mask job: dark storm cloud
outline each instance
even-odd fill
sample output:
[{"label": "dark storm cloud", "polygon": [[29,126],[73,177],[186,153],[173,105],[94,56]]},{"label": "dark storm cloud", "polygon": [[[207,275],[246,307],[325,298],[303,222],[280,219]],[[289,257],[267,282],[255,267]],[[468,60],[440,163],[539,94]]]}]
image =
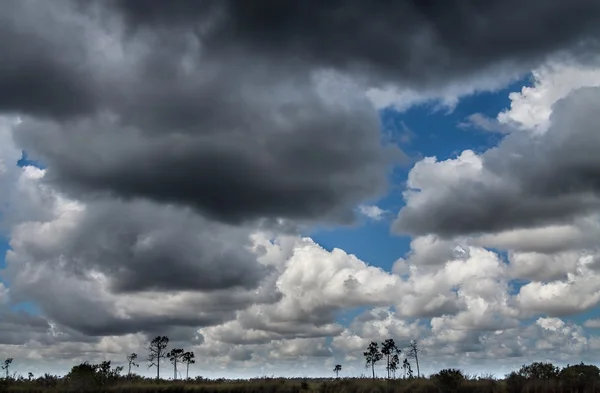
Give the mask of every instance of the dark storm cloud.
[{"label": "dark storm cloud", "polygon": [[[29,76],[21,81],[5,71],[0,76],[0,86],[11,82],[22,98],[7,100],[0,109],[25,114],[16,138],[25,149],[43,159],[49,166],[48,178],[79,197],[83,193],[106,193],[125,198],[142,198],[187,205],[220,221],[237,222],[262,217],[284,217],[300,219],[347,220],[356,204],[381,194],[386,188],[386,172],[392,156],[401,157],[399,151],[382,154],[377,114],[361,96],[364,86],[348,87],[346,82],[332,81],[331,74],[346,73],[351,79],[375,85],[398,84],[419,87],[441,87],[496,67],[527,67],[551,52],[588,38],[595,44],[600,6],[597,1],[538,1],[524,2],[385,2],[171,1],[53,2],[36,9],[38,2],[6,2],[14,23],[4,25],[0,39],[0,50],[15,65],[5,66]],[[328,89],[319,89],[314,72],[330,70]],[[41,51],[26,50],[39,42],[48,43]],[[29,34],[20,34],[16,26],[32,27]],[[54,116],[54,121],[41,121],[39,115]],[[45,83],[26,85],[37,77]]]},{"label": "dark storm cloud", "polygon": [[394,226],[397,231],[417,235],[432,233],[448,237],[473,233],[492,232],[517,228],[526,228],[549,224],[565,224],[577,217],[598,211],[600,207],[600,141],[599,132],[600,120],[598,116],[600,97],[600,88],[583,88],[572,93],[555,104],[551,118],[551,127],[543,134],[534,136],[527,132],[517,132],[506,137],[498,147],[489,150],[482,155],[483,171],[476,176],[443,185],[437,190],[435,184],[430,185],[430,194],[435,196],[421,201],[417,206],[408,206],[401,209]]},{"label": "dark storm cloud", "polygon": [[524,2],[517,0],[491,1],[465,0],[452,1],[438,0],[410,0],[367,2],[359,0],[344,0],[288,2],[273,0],[244,1],[228,0],[203,1],[187,0],[170,2],[135,0],[116,0],[111,3],[124,14],[127,21],[136,28],[140,27],[191,24],[213,17],[216,21],[204,36],[205,45],[211,50],[218,51],[230,46],[246,51],[279,58],[300,58],[311,64],[349,71],[357,71],[381,82],[399,82],[419,87],[445,84],[457,77],[466,76],[503,62],[529,66],[554,50],[568,49],[584,40],[592,40],[586,44],[596,45],[600,29],[600,4],[594,0],[535,0]]},{"label": "dark storm cloud", "polygon": [[157,201],[192,206],[205,215],[222,221],[236,222],[265,217],[284,217],[301,219],[350,220],[355,205],[364,199],[382,193],[386,186],[386,169],[393,160],[404,158],[399,151],[381,147],[377,114],[360,91],[335,81],[335,75],[315,75],[291,61],[260,58],[234,53],[204,55],[199,38],[175,28],[167,31],[160,29],[132,35],[114,33],[104,46],[106,60],[96,53],[98,77],[103,83],[101,111],[87,117],[60,121],[46,121],[24,116],[15,137],[24,148],[41,158],[48,166],[48,178],[74,194],[101,192],[125,198],[149,198]]},{"label": "dark storm cloud", "polygon": [[0,64],[0,112],[18,113],[63,119],[90,112],[96,109],[96,87],[93,82],[93,71],[87,62],[85,42],[74,39],[73,34],[80,34],[83,30],[77,22],[67,19],[65,13],[67,3],[62,1],[51,2],[8,0],[0,4],[0,50],[2,57]]}]

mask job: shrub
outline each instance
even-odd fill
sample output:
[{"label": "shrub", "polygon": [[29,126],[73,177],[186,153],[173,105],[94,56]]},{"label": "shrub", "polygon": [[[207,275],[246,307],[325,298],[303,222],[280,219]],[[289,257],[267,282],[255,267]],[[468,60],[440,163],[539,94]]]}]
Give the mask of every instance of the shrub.
[{"label": "shrub", "polygon": [[559,372],[559,368],[555,366],[551,363],[539,362],[535,362],[529,365],[524,365],[516,372],[520,375],[524,377],[529,380],[544,380],[557,379]]},{"label": "shrub", "polygon": [[461,370],[457,369],[444,369],[437,373],[432,375],[431,379],[438,388],[442,393],[453,393],[457,392],[465,380],[465,377]]},{"label": "shrub", "polygon": [[522,375],[514,371],[507,375],[505,379],[507,391],[509,393],[521,393],[523,390],[528,380]]}]

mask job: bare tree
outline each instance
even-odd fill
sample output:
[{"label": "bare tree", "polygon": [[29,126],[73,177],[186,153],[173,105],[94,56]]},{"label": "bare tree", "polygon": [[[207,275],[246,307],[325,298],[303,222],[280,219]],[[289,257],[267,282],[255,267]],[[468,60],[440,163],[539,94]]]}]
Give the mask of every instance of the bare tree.
[{"label": "bare tree", "polygon": [[417,368],[417,377],[419,378],[421,377],[419,365],[418,354],[422,350],[419,348],[418,341],[416,340],[412,340],[409,344],[409,349],[407,355],[407,356],[416,358],[415,359],[415,360]]},{"label": "bare tree", "polygon": [[189,379],[189,365],[195,363],[195,356],[193,352],[189,351],[183,354],[182,362],[186,364],[186,379]]},{"label": "bare tree", "polygon": [[365,357],[367,369],[371,365],[373,379],[375,379],[375,374],[374,367],[377,362],[383,358],[382,354],[379,350],[378,344],[375,342],[371,342],[368,347],[366,352],[362,353]]},{"label": "bare tree", "polygon": [[381,353],[386,356],[387,363],[386,367],[388,380],[390,377],[390,372],[393,371],[392,367],[393,356],[399,354],[401,351],[396,345],[393,339],[386,339],[382,344]]},{"label": "bare tree", "polygon": [[131,368],[132,366],[139,367],[139,366],[140,365],[135,362],[138,357],[137,353],[132,353],[126,356],[126,357],[128,364],[128,375],[131,375]]},{"label": "bare tree", "polygon": [[12,358],[9,358],[5,359],[2,367],[1,367],[4,371],[5,369],[6,379],[9,379],[9,369],[14,359]]},{"label": "bare tree", "polygon": [[174,367],[174,378],[172,379],[176,380],[177,378],[177,364],[182,362],[183,356],[184,358],[185,353],[183,349],[173,349],[165,356],[167,356],[173,365]]},{"label": "bare tree", "polygon": [[157,380],[161,379],[160,378],[160,360],[167,357],[167,353],[166,349],[169,341],[168,337],[164,336],[158,336],[153,339],[149,345],[149,355],[148,359],[149,365],[148,367],[157,367]]},{"label": "bare tree", "polygon": [[335,372],[336,376],[336,378],[339,378],[339,372],[342,371],[342,366],[339,364],[338,364],[334,367],[333,371]]}]

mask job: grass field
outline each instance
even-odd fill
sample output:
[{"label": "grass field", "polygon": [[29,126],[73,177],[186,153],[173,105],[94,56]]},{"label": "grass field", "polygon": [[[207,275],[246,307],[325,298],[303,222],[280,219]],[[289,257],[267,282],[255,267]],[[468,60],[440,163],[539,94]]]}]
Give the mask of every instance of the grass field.
[{"label": "grass field", "polygon": [[276,393],[316,392],[327,393],[373,393],[377,392],[402,393],[568,393],[600,393],[600,375],[596,366],[583,364],[565,367],[561,370],[550,365],[541,363],[534,363],[510,374],[503,379],[496,379],[489,377],[469,377],[454,369],[443,370],[429,378],[394,379],[339,378],[312,379],[296,378],[260,378],[248,380],[208,380],[200,378],[181,381],[169,381],[138,377],[112,376],[107,378],[97,375],[70,375],[60,378],[48,375],[36,379],[12,378],[0,380],[0,392],[42,393],[75,392],[136,392],[140,393],[163,392],[246,393]]}]

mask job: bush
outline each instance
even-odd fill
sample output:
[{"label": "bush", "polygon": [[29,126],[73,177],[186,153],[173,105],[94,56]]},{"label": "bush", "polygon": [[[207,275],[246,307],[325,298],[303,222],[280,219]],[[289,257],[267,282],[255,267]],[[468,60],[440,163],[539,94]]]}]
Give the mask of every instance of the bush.
[{"label": "bush", "polygon": [[521,393],[523,390],[528,380],[522,375],[514,371],[507,375],[505,379],[507,391],[509,393]]},{"label": "bush", "polygon": [[557,379],[559,372],[559,368],[555,366],[551,363],[539,362],[535,362],[529,365],[524,365],[516,372],[520,375],[529,380],[548,380]]},{"label": "bush", "polygon": [[444,369],[437,373],[432,375],[431,379],[438,388],[442,393],[453,393],[457,392],[462,385],[465,380],[465,377],[461,370],[457,369]]}]

